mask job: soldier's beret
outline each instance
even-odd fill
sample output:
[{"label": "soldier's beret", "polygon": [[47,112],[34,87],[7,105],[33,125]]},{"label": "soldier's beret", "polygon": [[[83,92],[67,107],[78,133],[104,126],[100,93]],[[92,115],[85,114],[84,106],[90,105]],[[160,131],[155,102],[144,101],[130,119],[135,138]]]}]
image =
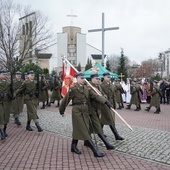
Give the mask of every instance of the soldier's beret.
[{"label": "soldier's beret", "polygon": [[134,79],[131,81],[136,82],[137,82],[137,79]]},{"label": "soldier's beret", "polygon": [[158,83],[158,81],[156,80],[154,80],[154,83]]},{"label": "soldier's beret", "polygon": [[78,77],[85,77],[84,73],[80,72],[79,72],[75,75],[76,79]]},{"label": "soldier's beret", "polygon": [[103,72],[103,76],[110,76],[110,73],[109,72],[105,72],[104,74]]},{"label": "soldier's beret", "polygon": [[17,71],[16,74],[17,75],[21,75],[21,72]]},{"label": "soldier's beret", "polygon": [[99,78],[101,77],[97,74],[93,74],[89,77],[94,78]]},{"label": "soldier's beret", "polygon": [[27,73],[29,74],[35,74],[33,70],[32,70]]}]

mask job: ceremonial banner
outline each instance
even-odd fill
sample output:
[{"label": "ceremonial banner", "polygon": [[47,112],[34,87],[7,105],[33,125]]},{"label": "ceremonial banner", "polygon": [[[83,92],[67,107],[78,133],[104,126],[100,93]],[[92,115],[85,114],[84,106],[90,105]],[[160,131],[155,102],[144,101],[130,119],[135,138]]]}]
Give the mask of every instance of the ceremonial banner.
[{"label": "ceremonial banner", "polygon": [[62,81],[63,79],[62,86],[61,95],[64,96],[67,94],[69,87],[73,85],[76,81],[76,79],[74,77],[76,73],[77,73],[73,67],[64,60],[63,62],[62,75]]}]

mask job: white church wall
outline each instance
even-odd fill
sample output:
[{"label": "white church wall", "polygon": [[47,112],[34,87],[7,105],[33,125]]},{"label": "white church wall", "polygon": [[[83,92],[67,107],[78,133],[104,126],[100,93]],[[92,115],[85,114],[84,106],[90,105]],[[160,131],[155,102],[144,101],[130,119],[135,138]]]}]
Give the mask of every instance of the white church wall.
[{"label": "white church wall", "polygon": [[77,66],[80,62],[81,66],[81,67],[85,67],[87,59],[86,58],[86,34],[83,34],[77,33]]}]

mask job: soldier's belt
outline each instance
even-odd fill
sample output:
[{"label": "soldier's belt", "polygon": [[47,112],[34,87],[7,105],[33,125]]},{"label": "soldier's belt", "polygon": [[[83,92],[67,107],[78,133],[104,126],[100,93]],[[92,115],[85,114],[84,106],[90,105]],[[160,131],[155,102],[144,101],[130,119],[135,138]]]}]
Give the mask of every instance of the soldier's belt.
[{"label": "soldier's belt", "polygon": [[87,102],[83,102],[81,103],[73,103],[73,105],[87,105]]}]

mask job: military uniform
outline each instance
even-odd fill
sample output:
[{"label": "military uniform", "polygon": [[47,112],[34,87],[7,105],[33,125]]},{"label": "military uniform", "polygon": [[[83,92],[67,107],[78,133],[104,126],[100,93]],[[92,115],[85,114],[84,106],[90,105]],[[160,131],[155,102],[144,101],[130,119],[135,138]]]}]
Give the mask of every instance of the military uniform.
[{"label": "military uniform", "polygon": [[[101,113],[101,121],[103,126],[105,125],[109,125],[110,128],[114,135],[116,140],[123,140],[124,138],[120,136],[116,128],[115,123],[115,113],[109,109],[109,108],[104,105],[103,104],[101,111],[102,115]],[[116,104],[116,99],[115,101],[116,96],[115,91],[115,86],[112,85],[111,82],[109,82],[103,81],[100,85],[100,91],[106,95],[108,100],[113,104],[115,110]],[[110,73],[106,73],[108,72],[104,73],[103,74],[104,78],[106,76],[110,76]]]},{"label": "military uniform", "polygon": [[[38,101],[37,94],[37,82],[35,80],[31,79],[28,79],[24,81],[21,86],[15,93],[17,96],[20,92],[24,92],[25,94],[25,98],[24,96],[25,103],[27,107],[27,123],[26,130],[32,131],[32,129],[30,125],[32,119],[35,123],[35,125],[36,125],[39,132],[43,131],[39,124],[37,118],[38,120],[37,111],[37,105]],[[34,72],[30,70],[29,75],[34,76]]]},{"label": "military uniform", "polygon": [[159,99],[162,94],[160,89],[158,85],[156,84],[159,83],[155,80],[154,82],[155,84],[151,93],[151,99],[150,106],[145,109],[147,111],[149,111],[153,105],[156,109],[157,110],[153,113],[159,114],[160,110],[161,112],[160,107],[160,100]]},{"label": "military uniform", "polygon": [[45,80],[43,76],[41,76],[39,83],[39,102],[42,102],[43,103],[43,107],[42,105],[41,109],[45,109],[45,103],[47,100],[46,88],[47,89],[48,89],[48,85]]},{"label": "military uniform", "polygon": [[[72,134],[73,138],[71,147],[71,151],[76,153],[78,154],[82,153],[77,149],[76,145],[77,147],[78,140],[85,140],[88,145],[92,150],[94,154],[94,156],[99,157],[105,156],[104,155],[104,154],[99,152],[98,150],[91,139],[89,131],[89,111],[90,99],[93,99],[101,103],[105,103],[106,101],[106,99],[105,98],[98,95],[91,89],[84,85],[82,85],[78,83],[76,83],[72,88],[71,86],[68,92],[61,102],[59,109],[60,110],[60,114],[63,114],[68,103],[72,100],[73,107],[72,110],[72,120],[73,132]],[[82,73],[78,73],[76,76],[77,80],[79,81],[79,80],[84,78],[84,74]]]},{"label": "military uniform", "polygon": [[[12,102],[12,104],[11,113],[14,114],[15,119],[15,123],[18,125],[21,125],[21,122],[19,120],[19,114],[22,112],[24,103],[24,92],[19,92],[21,93],[18,93],[16,97]],[[24,81],[20,78],[16,78],[13,82],[13,91],[15,92],[16,90],[20,88],[23,82]],[[21,73],[20,72],[16,72],[17,77],[18,75],[21,76]]]},{"label": "military uniform", "polygon": [[130,108],[132,104],[136,105],[136,109],[133,111],[138,111],[142,108],[140,106],[141,100],[139,94],[140,91],[142,95],[143,93],[143,92],[140,86],[138,85],[140,84],[136,84],[136,80],[133,80],[133,85],[131,87],[131,96],[130,103],[131,104],[127,105],[127,109],[131,109]]},{"label": "military uniform", "polygon": [[[109,142],[103,133],[101,118],[101,108],[106,105],[101,103],[100,103],[95,100],[91,99],[90,102],[90,131],[91,133],[95,133],[98,134],[99,137],[103,142],[108,150],[113,149],[115,148],[109,143]],[[100,79],[98,75],[99,74],[92,74],[91,77],[92,81],[96,82],[94,81],[97,81],[95,80],[100,81]],[[96,84],[92,82],[91,81],[91,85],[96,89],[97,89],[98,92],[100,88],[98,84],[97,84],[98,82]],[[86,143],[83,144],[86,146]]]},{"label": "military uniform", "polygon": [[[59,105],[61,98],[61,89],[62,85],[60,81],[55,78],[57,77],[54,77],[53,84],[52,92],[50,100],[50,103],[54,103],[56,99],[58,102],[57,106],[59,107]],[[50,104],[49,105],[50,107]]]},{"label": "military uniform", "polygon": [[10,104],[11,96],[10,89],[10,85],[11,85],[9,80],[5,77],[6,72],[4,71],[0,71],[1,76],[0,81],[0,128],[1,140],[3,140],[7,137],[6,130],[8,121],[9,123],[10,111],[11,106]]},{"label": "military uniform", "polygon": [[119,81],[115,83],[116,93],[116,102],[117,102],[119,106],[120,107],[116,109],[122,109],[124,107],[123,104],[122,93],[123,95],[124,91]]}]

